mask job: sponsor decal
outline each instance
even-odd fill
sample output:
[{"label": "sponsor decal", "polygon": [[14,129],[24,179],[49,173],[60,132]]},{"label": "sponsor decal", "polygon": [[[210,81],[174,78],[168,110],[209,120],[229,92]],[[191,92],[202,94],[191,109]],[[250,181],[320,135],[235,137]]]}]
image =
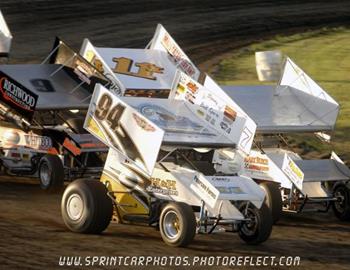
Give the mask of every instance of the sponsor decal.
[{"label": "sponsor decal", "polygon": [[289,161],[288,165],[292,172],[299,178],[303,178],[303,176],[304,176],[302,172],[296,165],[293,161]]},{"label": "sponsor decal", "polygon": [[49,137],[43,136],[38,136],[30,134],[25,134],[24,137],[27,147],[28,146],[32,148],[47,149],[49,149],[54,146],[52,146],[52,141]]},{"label": "sponsor decal", "polygon": [[187,101],[193,104],[198,105],[203,113],[203,117],[205,121],[216,128],[220,131],[224,132],[225,135],[231,135],[233,129],[233,125],[237,117],[237,113],[232,106],[228,105],[225,101],[221,99],[209,90],[204,87],[197,82],[192,79],[184,73],[178,73],[177,82],[177,87],[172,90],[176,89],[175,95],[175,99],[182,99]]},{"label": "sponsor decal", "polygon": [[185,93],[186,100],[192,104],[195,104],[195,101],[196,97],[192,94],[189,92],[187,93]]},{"label": "sponsor decal", "polygon": [[245,168],[249,170],[256,171],[266,172],[269,171],[269,167],[261,166],[259,165],[246,163],[245,166],[246,166]]},{"label": "sponsor decal", "polygon": [[151,178],[151,185],[147,187],[147,191],[154,193],[158,193],[164,195],[173,195],[177,196],[178,194],[178,192],[176,186],[176,181],[174,180],[165,179],[155,178]]},{"label": "sponsor decal", "polygon": [[232,122],[236,120],[237,114],[237,112],[232,108],[226,105],[225,107],[224,114],[225,116],[231,120],[232,120]]},{"label": "sponsor decal", "polygon": [[189,118],[184,116],[177,115],[169,111],[164,107],[156,105],[149,103],[142,103],[137,106],[138,111],[148,118],[147,119],[153,122],[153,123],[169,133],[180,133],[178,132],[189,134],[203,134],[208,133],[208,135],[212,135],[209,130],[204,127],[198,123],[193,121]]},{"label": "sponsor decal", "polygon": [[196,84],[192,82],[188,82],[187,85],[188,89],[194,94],[196,94],[196,92],[197,92],[199,88]]},{"label": "sponsor decal", "polygon": [[215,176],[217,177],[213,177],[213,180],[217,181],[226,182],[230,182],[230,178],[226,177],[219,177]]},{"label": "sponsor decal", "polygon": [[180,68],[188,75],[192,77],[194,76],[196,72],[196,68],[194,66],[190,61],[186,59],[186,56],[178,47],[173,41],[171,37],[166,33],[165,33],[161,41],[161,43],[172,57],[176,64],[177,63],[178,63]]},{"label": "sponsor decal", "polygon": [[269,171],[269,160],[265,158],[249,156],[244,159],[245,167],[248,170],[265,172]]},{"label": "sponsor decal", "polygon": [[155,131],[155,128],[151,125],[144,119],[137,115],[137,114],[134,113],[132,114],[134,119],[139,127],[140,127],[146,131],[153,132]]},{"label": "sponsor decal", "polygon": [[264,165],[268,165],[269,162],[268,159],[265,158],[255,157],[250,156],[245,158],[245,162],[252,163],[256,163]]},{"label": "sponsor decal", "polygon": [[220,186],[216,186],[217,190],[219,190],[220,193],[225,194],[245,194],[245,192],[239,187],[234,187]]},{"label": "sponsor decal", "polygon": [[197,185],[199,187],[212,199],[216,201],[217,199],[217,193],[216,195],[215,191],[211,190],[211,187],[209,186],[196,175],[194,177],[194,181]]},{"label": "sponsor decal", "polygon": [[53,147],[51,138],[46,136],[42,136],[31,133],[26,133],[20,130],[4,128],[0,128],[0,147],[6,149],[16,147],[24,147],[29,148],[40,151],[44,151],[46,152],[51,151]]},{"label": "sponsor decal", "polygon": [[35,93],[32,92],[4,73],[0,71],[0,100],[10,106],[14,109],[24,117],[28,119],[31,119],[34,112],[38,97]]},{"label": "sponsor decal", "polygon": [[177,92],[181,94],[185,93],[186,89],[185,88],[182,84],[178,84],[177,88]]},{"label": "sponsor decal", "polygon": [[282,167],[283,172],[285,173],[296,186],[298,188],[301,190],[302,189],[302,185],[304,178],[304,174],[291,158],[286,154],[285,153],[284,161]]}]

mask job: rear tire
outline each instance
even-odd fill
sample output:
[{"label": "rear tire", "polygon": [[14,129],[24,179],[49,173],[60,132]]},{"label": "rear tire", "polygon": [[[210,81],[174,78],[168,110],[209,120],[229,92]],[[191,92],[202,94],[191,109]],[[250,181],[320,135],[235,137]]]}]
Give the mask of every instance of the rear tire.
[{"label": "rear tire", "polygon": [[250,245],[256,245],[261,243],[267,240],[271,234],[273,223],[272,215],[270,210],[264,202],[259,210],[252,204],[250,202],[248,208],[246,208],[246,202],[239,207],[239,210],[243,213],[246,218],[251,218],[251,222],[245,222],[238,225],[238,233],[241,239]]},{"label": "rear tire", "polygon": [[332,206],[333,210],[334,213],[337,218],[342,221],[350,221],[350,189],[344,184],[338,184],[340,185],[336,185],[334,189],[333,194],[334,197],[338,198],[338,202],[333,202]]},{"label": "rear tire", "polygon": [[282,201],[281,192],[277,183],[271,182],[264,182],[260,184],[261,188],[265,191],[266,196],[265,198],[265,202],[267,206],[270,210],[272,214],[273,224],[276,224],[277,222],[280,218],[282,214],[283,206]]},{"label": "rear tire", "polygon": [[38,168],[40,187],[44,190],[53,191],[57,191],[62,189],[64,184],[64,168],[61,159],[56,155],[50,155],[48,154],[43,156],[40,160]]},{"label": "rear tire", "polygon": [[178,247],[184,247],[188,245],[193,239],[195,235],[196,231],[196,221],[194,213],[191,206],[187,204],[180,202],[168,202],[163,208],[160,215],[160,231],[163,241],[168,245]]},{"label": "rear tire", "polygon": [[107,194],[108,190],[102,182],[91,180],[87,180],[79,179],[68,185],[63,195],[61,203],[61,211],[64,222],[69,229],[74,232],[96,234],[103,232],[108,226],[111,220],[113,212],[113,205],[111,200]]}]

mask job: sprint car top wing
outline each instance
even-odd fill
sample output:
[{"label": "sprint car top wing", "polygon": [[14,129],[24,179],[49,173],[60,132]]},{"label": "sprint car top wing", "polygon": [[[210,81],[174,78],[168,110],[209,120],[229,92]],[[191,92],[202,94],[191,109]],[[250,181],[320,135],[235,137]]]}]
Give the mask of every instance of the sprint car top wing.
[{"label": "sprint car top wing", "polygon": [[266,134],[277,133],[306,132],[316,132],[333,131],[339,110],[339,105],[303,71],[299,68],[288,58],[285,63],[284,70],[278,87],[268,86],[222,86],[226,93],[240,105],[257,124],[257,132]]},{"label": "sprint car top wing", "polygon": [[235,143],[222,132],[219,131],[215,125],[210,125],[201,117],[195,113],[199,110],[199,106],[179,100],[139,98],[133,97],[123,97],[122,100],[135,109],[149,120],[165,131],[165,132],[162,144],[178,147],[202,147],[209,148],[228,147],[235,148]]},{"label": "sprint car top wing", "polygon": [[91,84],[95,84],[97,79],[101,81],[106,81],[105,87],[117,95],[120,95],[122,91],[123,93],[124,87],[120,82],[112,76],[103,73],[101,67],[97,66],[93,66],[89,61],[76,52],[64,42],[57,37],[56,37],[53,48],[48,57],[43,61],[49,60],[49,64],[60,64],[68,67],[72,69],[78,75],[80,79],[88,84],[93,83]]},{"label": "sprint car top wing", "polygon": [[7,111],[13,109],[16,113],[16,114],[30,121],[32,118],[37,104],[38,96],[37,94],[30,90],[25,86],[14,79],[12,74],[9,72],[4,73],[0,66],[0,109],[1,115],[7,115]]},{"label": "sprint car top wing", "polygon": [[167,53],[159,50],[135,49],[113,48],[107,48],[95,47],[87,40],[85,40],[79,53],[94,65],[100,69],[104,74],[108,74],[116,80],[119,80],[125,88],[126,92],[120,94],[133,94],[135,92],[140,93],[143,91],[151,92],[150,91],[160,92],[161,91],[169,93],[172,82],[176,72],[176,67],[168,57]]},{"label": "sprint car top wing", "polygon": [[[95,66],[100,68],[105,73],[112,74],[122,82],[126,89],[124,96],[148,96],[167,97],[171,99],[177,99],[175,94],[170,92],[177,86],[177,73],[179,69],[187,76],[194,81],[200,81],[209,92],[207,100],[208,101],[212,95],[227,103],[227,110],[223,110],[226,113],[233,113],[232,117],[235,123],[231,126],[232,120],[228,121],[229,124],[208,115],[218,109],[207,107],[208,113],[201,110],[202,116],[208,118],[212,123],[216,120],[216,126],[222,124],[222,130],[225,129],[233,139],[233,143],[237,145],[239,149],[248,154],[250,150],[255,132],[256,125],[249,117],[208,75],[201,73],[199,69],[195,66],[165,29],[159,24],[154,37],[149,45],[150,49],[127,49],[94,47],[88,40],[85,40],[79,53]],[[218,118],[223,118],[220,110]],[[208,102],[207,104],[214,105],[213,103]],[[197,100],[201,99],[199,94]],[[179,98],[187,101],[188,99]],[[201,104],[194,103],[199,106]]]},{"label": "sprint car top wing", "polygon": [[114,83],[101,73],[87,61],[68,46],[62,41],[56,38],[55,46],[45,61],[49,59],[51,64],[45,64],[37,65],[33,64],[19,65],[0,65],[0,101],[7,105],[1,110],[6,112],[10,108],[14,111],[16,115],[20,115],[26,119],[31,120],[35,111],[57,110],[80,109],[87,109],[96,83],[100,83],[106,86],[112,92],[117,94],[122,86]]},{"label": "sprint car top wing", "polygon": [[117,97],[100,84],[96,84],[95,88],[84,124],[84,128],[112,149],[120,153],[130,166],[135,166],[146,174],[150,175],[153,170],[158,154],[161,145],[170,146],[175,148],[188,147],[203,147],[207,148],[224,147],[235,147],[234,143],[203,120],[197,116],[189,106],[195,106],[187,102],[179,100],[163,99],[155,99],[136,97]]},{"label": "sprint car top wing", "polygon": [[170,94],[169,99],[188,101],[188,106],[196,117],[204,122],[206,126],[209,126],[213,128],[245,153],[249,153],[255,132],[256,126],[254,122],[247,116],[231,98],[219,94],[224,92],[222,89],[210,89],[205,87],[181,71],[178,71]]},{"label": "sprint car top wing", "polygon": [[18,84],[29,90],[37,99],[35,110],[53,110],[76,109],[87,109],[95,83],[96,82],[108,83],[95,77],[95,81],[94,83],[92,80],[88,81],[83,80],[75,73],[74,69],[66,66],[54,64],[52,65],[47,64],[43,65],[0,65],[0,71],[3,77],[10,77]]},{"label": "sprint car top wing", "polygon": [[10,31],[2,14],[1,9],[0,11],[0,56],[8,56],[8,55],[10,51],[12,39],[12,35]]},{"label": "sprint car top wing", "polygon": [[169,57],[176,66],[180,70],[195,80],[199,81],[200,77],[204,75],[201,72],[184,52],[176,42],[161,24],[158,24],[156,30],[152,39],[149,44],[149,49],[161,50],[169,54]]},{"label": "sprint car top wing", "polygon": [[350,180],[350,171],[348,167],[344,164],[336,160],[332,159],[323,159],[319,160],[293,160],[304,173],[304,182],[332,181]]},{"label": "sprint car top wing", "polygon": [[89,108],[85,119],[84,128],[114,151],[118,152],[123,160],[132,167],[148,175],[152,173],[158,154],[164,133],[164,131],[157,126],[115,95],[113,94],[100,84],[96,84]]},{"label": "sprint car top wing", "polygon": [[186,100],[201,107],[198,111],[201,111],[207,123],[216,126],[217,131],[226,133],[230,138],[237,146],[237,148],[245,153],[249,153],[252,143],[256,128],[256,124],[236,102],[224,92],[220,86],[207,74],[203,73],[190,59],[161,24],[158,24],[154,35],[148,46],[150,49],[162,51],[168,54],[168,57],[179,71],[177,73],[175,77],[169,98]]}]

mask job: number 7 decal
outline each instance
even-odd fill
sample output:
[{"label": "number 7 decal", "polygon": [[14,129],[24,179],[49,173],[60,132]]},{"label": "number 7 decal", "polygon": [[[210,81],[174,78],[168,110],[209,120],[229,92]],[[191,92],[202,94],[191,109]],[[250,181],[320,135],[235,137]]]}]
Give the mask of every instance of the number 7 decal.
[{"label": "number 7 decal", "polygon": [[239,145],[242,151],[246,153],[248,152],[246,148],[248,144],[249,144],[252,139],[253,135],[252,137],[253,133],[246,127],[245,127],[242,133],[241,139]]}]

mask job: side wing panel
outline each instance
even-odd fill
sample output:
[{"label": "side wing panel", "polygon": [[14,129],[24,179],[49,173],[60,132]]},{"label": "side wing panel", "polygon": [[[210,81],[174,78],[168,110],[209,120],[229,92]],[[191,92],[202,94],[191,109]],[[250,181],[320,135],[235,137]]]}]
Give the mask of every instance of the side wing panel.
[{"label": "side wing panel", "polygon": [[124,97],[121,99],[131,106],[144,116],[161,128],[165,131],[164,140],[163,138],[164,144],[181,147],[204,147],[215,148],[224,146],[229,147],[235,147],[234,143],[217,131],[214,127],[210,125],[201,117],[197,113],[194,107],[199,107],[181,100],[147,98],[135,97]]},{"label": "side wing panel", "polygon": [[[310,124],[319,123],[319,125],[328,126],[332,129],[334,129],[336,120],[339,112],[339,104],[311,78],[289,58],[287,58],[284,65],[284,69],[279,84],[276,88],[276,94],[281,96],[290,92],[296,97],[298,101],[304,105],[306,111],[312,114],[314,118]],[[304,116],[301,113],[300,117]]]},{"label": "side wing panel", "polygon": [[173,62],[176,66],[180,70],[192,78],[198,81],[201,73],[200,71],[193,63],[176,42],[161,24],[158,24],[154,35],[150,43],[149,48],[151,49],[160,50],[168,53],[169,57]]},{"label": "side wing panel", "polygon": [[192,79],[184,73],[178,72],[173,85],[169,98],[174,99],[185,100],[194,105],[195,106],[190,107],[195,109],[197,115],[207,122],[208,125],[213,127],[230,140],[237,145],[237,147],[245,153],[249,153],[253,141],[253,137],[255,133],[256,125],[240,108],[236,103],[219,88],[208,88],[204,86]]},{"label": "side wing panel", "polygon": [[30,90],[0,70],[0,101],[15,110],[16,114],[17,113],[27,120],[31,120],[33,116],[36,106],[38,99],[38,95],[34,93]]},{"label": "side wing panel", "polygon": [[84,39],[82,46],[80,50],[80,55],[81,55],[100,72],[110,80],[111,84],[109,88],[117,95],[123,95],[125,91],[125,88],[121,82],[113,72],[110,67],[109,67],[105,61],[97,51],[96,49],[88,39]]},{"label": "side wing panel", "polygon": [[124,155],[132,162],[134,163],[147,174],[151,174],[155,164],[163,137],[165,132],[124,102],[114,95],[101,85],[97,84],[94,92],[84,124],[84,128],[103,142],[110,147]]}]

